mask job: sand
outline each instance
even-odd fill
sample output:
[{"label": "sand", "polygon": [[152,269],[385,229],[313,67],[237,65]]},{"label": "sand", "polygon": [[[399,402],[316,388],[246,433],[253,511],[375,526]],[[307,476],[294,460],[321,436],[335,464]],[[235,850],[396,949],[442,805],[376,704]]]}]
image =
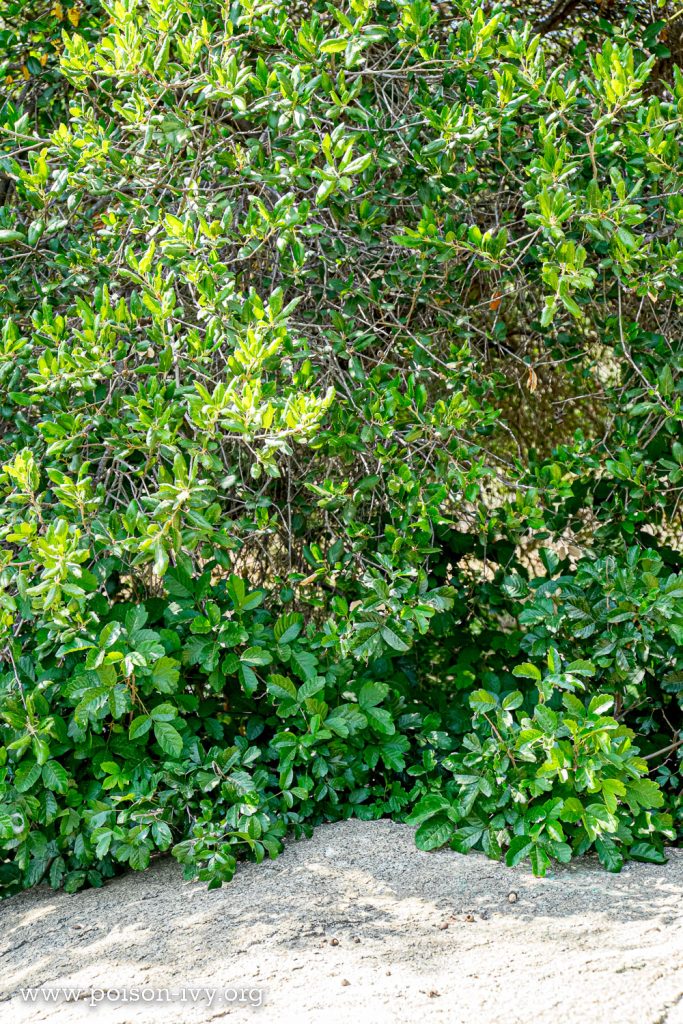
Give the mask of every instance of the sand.
[{"label": "sand", "polygon": [[204,885],[184,882],[178,865],[164,857],[145,872],[124,874],[103,888],[69,895],[41,887],[0,903],[0,1022],[96,1022],[100,1024],[190,1024],[194,1022],[332,1024],[423,1024],[683,1024],[683,850],[672,851],[667,866],[629,864],[620,875],[609,875],[590,857],[536,880],[525,865],[512,870],[475,853],[464,857],[448,850],[425,854],[415,849],[412,828],[386,821],[350,821],[319,827],[311,841],[291,842],[279,860],[260,865],[243,864],[231,885],[209,892]]}]

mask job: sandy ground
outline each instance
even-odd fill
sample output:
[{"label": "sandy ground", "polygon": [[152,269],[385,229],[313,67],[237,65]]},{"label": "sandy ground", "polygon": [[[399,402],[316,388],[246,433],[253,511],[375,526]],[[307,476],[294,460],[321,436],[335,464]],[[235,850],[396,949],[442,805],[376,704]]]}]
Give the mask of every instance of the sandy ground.
[{"label": "sandy ground", "polygon": [[[0,903],[0,1022],[92,1022],[96,1024],[190,1024],[210,1021],[314,1024],[403,1024],[530,1024],[683,1024],[683,851],[673,851],[668,866],[630,865],[619,875],[609,875],[589,859],[536,881],[525,867],[510,870],[479,855],[462,856],[448,851],[425,854],[414,848],[411,828],[386,821],[367,823],[351,821],[318,828],[312,841],[293,842],[275,863],[242,866],[231,886],[215,891],[183,882],[177,865],[164,859],[143,873],[122,876],[102,889],[68,895],[41,888]],[[39,991],[34,1000],[21,991],[44,986],[74,989],[68,1001],[60,991],[55,1004]]]}]

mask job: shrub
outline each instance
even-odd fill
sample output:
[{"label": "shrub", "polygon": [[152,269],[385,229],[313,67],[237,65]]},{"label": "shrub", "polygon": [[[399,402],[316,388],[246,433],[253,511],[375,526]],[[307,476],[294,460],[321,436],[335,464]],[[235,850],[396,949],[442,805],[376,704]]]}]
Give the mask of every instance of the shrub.
[{"label": "shrub", "polygon": [[17,94],[3,106],[2,166],[8,198],[0,212],[3,325],[0,347],[0,542],[0,885],[6,894],[44,879],[75,890],[167,849],[212,886],[231,878],[238,855],[275,856],[283,838],[335,817],[391,815],[418,824],[417,843],[480,849],[514,863],[529,855],[535,872],[593,848],[612,871],[628,856],[657,861],[681,818],[679,795],[683,613],[681,570],[681,287],[683,74],[648,89],[655,61],[652,27],[611,25],[602,46],[579,44],[569,56],[510,12],[463,1],[453,25],[428,1],[311,5],[300,14],[272,4],[119,0],[88,12],[87,33],[65,33],[56,98],[28,111]]}]

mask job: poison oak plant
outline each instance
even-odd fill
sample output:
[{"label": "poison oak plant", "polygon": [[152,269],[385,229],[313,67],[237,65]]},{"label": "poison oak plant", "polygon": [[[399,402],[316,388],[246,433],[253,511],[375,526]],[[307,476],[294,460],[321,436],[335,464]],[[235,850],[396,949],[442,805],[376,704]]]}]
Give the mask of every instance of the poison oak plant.
[{"label": "poison oak plant", "polygon": [[[31,90],[12,84],[1,112],[0,306],[0,887],[4,895],[45,879],[73,890],[170,849],[193,875],[217,886],[231,877],[239,856],[276,856],[283,839],[332,818],[391,816],[416,823],[419,845],[479,849],[513,863],[529,856],[535,872],[593,849],[612,871],[629,856],[659,861],[681,822],[680,780],[683,607],[681,575],[682,402],[683,74],[676,68],[649,88],[664,43],[651,25],[606,23],[600,44],[577,29],[574,49],[540,36],[511,9],[461,0],[452,21],[426,0],[281,5],[187,0],[119,0],[52,16],[66,30],[47,61],[27,64]],[[12,35],[39,48],[55,25]]]},{"label": "poison oak plant", "polygon": [[[539,695],[531,716],[514,715],[526,701],[518,689],[502,697],[485,690],[475,690],[468,700],[474,712],[473,732],[464,737],[461,751],[444,759],[441,766],[453,774],[439,793],[429,793],[416,806],[407,820],[420,825],[416,836],[419,847],[429,850],[452,839],[454,848],[463,853],[475,846],[498,858],[507,847],[506,862],[512,866],[528,855],[535,874],[544,875],[553,857],[563,863],[594,846],[602,863],[610,870],[621,869],[625,845],[633,858],[663,862],[666,858],[649,840],[667,821],[652,809],[663,806],[663,797],[655,782],[642,777],[647,765],[632,749],[633,732],[605,714],[613,708],[613,697],[598,694],[586,705],[573,691],[584,690],[583,678],[593,676],[594,668],[590,662],[576,661],[562,668],[557,651],[550,650],[546,677],[531,663],[518,665],[512,674],[535,680]],[[562,695],[554,711],[552,698],[557,693]]]}]

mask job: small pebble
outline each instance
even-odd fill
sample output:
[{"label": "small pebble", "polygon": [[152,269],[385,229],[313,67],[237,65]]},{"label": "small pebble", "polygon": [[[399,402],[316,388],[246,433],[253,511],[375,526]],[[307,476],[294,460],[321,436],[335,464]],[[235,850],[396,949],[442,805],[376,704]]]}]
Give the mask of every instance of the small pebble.
[{"label": "small pebble", "polygon": [[360,937],[356,936],[353,937],[353,942],[357,944],[359,944],[361,941]]},{"label": "small pebble", "polygon": [[509,903],[513,903],[517,902],[518,898],[518,896],[516,892],[515,891],[511,891],[508,895],[507,899]]},{"label": "small pebble", "polygon": [[330,941],[330,945],[334,946],[338,946],[339,944],[339,940],[336,938],[332,938]]},{"label": "small pebble", "polygon": [[349,980],[345,979],[342,979],[341,982],[341,986],[345,987],[350,985],[350,984]]},{"label": "small pebble", "polygon": [[448,929],[449,926],[447,922],[444,922],[440,924],[439,927],[440,930],[444,930]]},{"label": "small pebble", "polygon": [[471,913],[469,913],[465,916],[465,920],[468,922],[474,922],[475,918],[474,917]]}]

